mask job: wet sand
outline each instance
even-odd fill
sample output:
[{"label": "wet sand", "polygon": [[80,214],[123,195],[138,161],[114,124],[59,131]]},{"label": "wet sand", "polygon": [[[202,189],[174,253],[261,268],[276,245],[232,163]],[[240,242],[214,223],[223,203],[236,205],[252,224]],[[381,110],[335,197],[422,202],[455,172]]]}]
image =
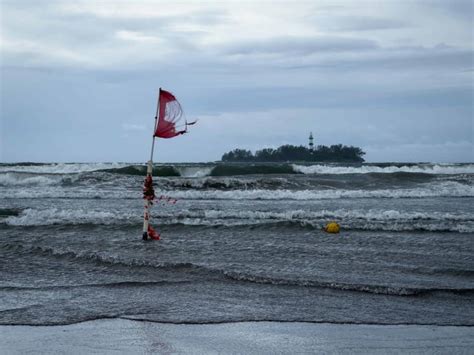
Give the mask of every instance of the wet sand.
[{"label": "wet sand", "polygon": [[447,353],[466,354],[472,353],[474,346],[474,327],[395,325],[384,326],[374,325],[321,324],[313,323],[248,322],[198,325],[192,324],[173,324],[145,322],[122,319],[107,319],[62,326],[0,326],[0,352],[4,354],[37,353],[149,353],[172,354],[264,354],[329,353],[378,353],[443,354]]}]

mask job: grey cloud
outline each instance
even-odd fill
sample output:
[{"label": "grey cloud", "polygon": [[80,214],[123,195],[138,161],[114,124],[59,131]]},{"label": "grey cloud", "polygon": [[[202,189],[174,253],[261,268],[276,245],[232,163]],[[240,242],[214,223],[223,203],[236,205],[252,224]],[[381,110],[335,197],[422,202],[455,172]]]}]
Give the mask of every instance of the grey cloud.
[{"label": "grey cloud", "polygon": [[[340,142],[362,146],[395,146],[419,141],[420,136],[427,136],[425,144],[447,141],[472,141],[472,88],[421,91],[407,88],[397,93],[348,81],[345,87],[328,88],[324,82],[317,87],[306,86],[299,88],[286,87],[259,89],[249,85],[227,90],[216,82],[214,88],[207,88],[208,82],[187,70],[179,80],[174,73],[148,72],[128,72],[130,82],[122,83],[102,83],[97,81],[97,73],[86,71],[27,71],[16,69],[3,74],[4,84],[10,89],[2,94],[3,103],[2,114],[5,131],[5,159],[78,160],[137,160],[143,159],[144,151],[143,142],[147,142],[152,128],[157,86],[161,85],[175,93],[179,98],[189,118],[201,118],[199,124],[186,139],[186,150],[180,150],[180,143],[172,143],[160,146],[160,156],[172,160],[199,160],[218,159],[223,152],[240,144],[255,146],[273,144],[278,145],[283,139],[296,143],[306,138],[307,130],[316,131],[318,143],[326,144]],[[403,160],[409,159],[424,160],[424,155],[409,154],[407,149],[393,156],[388,149],[382,159]],[[122,137],[122,122],[146,126],[144,131],[132,131],[134,136]],[[241,130],[245,126],[269,128],[251,133]],[[54,153],[58,146],[65,148],[61,156]],[[367,131],[365,127],[373,125],[376,129]],[[70,138],[70,131],[74,131],[74,137]],[[216,80],[208,75],[206,80]],[[258,81],[258,76],[248,80]],[[192,157],[188,151],[197,152]],[[208,151],[202,147],[213,147]],[[461,159],[458,155],[450,159]],[[114,74],[120,76],[120,70]],[[94,152],[101,146],[100,152]]]},{"label": "grey cloud", "polygon": [[318,19],[318,25],[320,25],[327,30],[334,31],[342,31],[346,32],[357,31],[372,31],[379,30],[398,29],[410,27],[411,25],[404,21],[394,19],[370,17],[352,16],[334,16],[326,20],[322,19]]},{"label": "grey cloud", "polygon": [[430,68],[434,69],[443,67],[444,68],[449,68],[452,70],[467,70],[473,67],[474,52],[471,50],[445,50],[430,49],[426,50],[421,50],[406,54],[402,53],[399,55],[395,54],[390,57],[388,56],[375,62],[371,62],[375,67],[380,66],[390,68],[417,68],[426,69]]},{"label": "grey cloud", "polygon": [[300,54],[305,55],[322,52],[334,52],[355,51],[372,50],[378,48],[377,42],[371,40],[337,37],[320,36],[316,37],[281,37],[264,40],[256,40],[237,43],[227,46],[222,49],[225,54],[235,55],[240,54],[244,55],[249,54]]},{"label": "grey cloud", "polygon": [[[54,2],[45,7],[36,2],[3,1],[2,34],[9,39],[25,39],[51,48],[66,49],[101,62],[102,66],[72,64],[66,59],[53,61],[49,51],[7,53],[2,47],[2,107],[0,111],[3,128],[4,160],[142,160],[148,152],[158,87],[163,87],[175,93],[180,100],[189,118],[201,118],[191,134],[182,139],[172,140],[160,146],[160,160],[201,160],[218,159],[223,152],[241,144],[255,149],[268,145],[306,141],[308,131],[313,130],[320,144],[341,143],[360,145],[368,150],[368,159],[389,160],[430,160],[442,156],[442,161],[466,160],[465,147],[472,147],[473,90],[472,85],[473,44],[464,48],[453,46],[458,43],[451,33],[465,34],[473,28],[463,22],[443,39],[446,45],[433,46],[428,27],[421,28],[425,34],[421,35],[397,12],[385,7],[381,18],[352,16],[351,7],[327,8],[326,28],[350,32],[342,36],[318,36],[298,35],[223,44],[217,24],[224,24],[227,29],[238,25],[236,17],[229,19],[226,12],[209,8],[183,16],[172,16],[161,18],[118,18],[58,12]],[[452,5],[447,1],[440,5],[420,5],[424,12],[410,17],[431,16],[430,21],[449,16],[460,18],[469,7],[463,2]],[[156,37],[174,51],[165,56],[154,45],[117,38],[116,31],[131,31],[146,37]],[[295,24],[288,20],[294,34],[300,29],[312,29],[310,21]],[[198,41],[209,32],[216,43],[205,47]],[[401,38],[408,38],[413,47],[392,47]],[[186,27],[190,23],[204,25],[193,28]],[[309,19],[300,12],[297,19]]]},{"label": "grey cloud", "polygon": [[469,49],[446,48],[441,46],[433,48],[425,48],[421,47],[415,48],[402,48],[379,49],[370,56],[363,56],[346,58],[342,57],[336,58],[332,58],[311,63],[296,65],[291,64],[285,67],[291,69],[319,69],[333,70],[338,72],[367,70],[372,72],[379,71],[397,70],[416,71],[424,71],[437,69],[452,72],[463,72],[472,70],[474,63],[474,51]]},{"label": "grey cloud", "polygon": [[[23,11],[11,3],[6,3],[4,10],[8,10],[8,16],[2,16],[2,33],[5,40],[16,48],[12,49],[8,46],[3,46],[1,50],[2,60],[5,65],[21,65],[27,67],[90,66],[94,64],[107,64],[112,65],[120,56],[124,56],[124,63],[132,63],[134,59],[141,58],[136,56],[137,52],[143,52],[141,48],[134,50],[132,58],[127,58],[126,50],[138,44],[128,41],[117,38],[118,31],[126,31],[135,32],[143,36],[154,37],[166,43],[167,48],[176,51],[196,52],[196,38],[202,36],[203,32],[186,30],[180,31],[177,24],[184,22],[188,23],[217,23],[225,15],[217,11],[193,13],[184,18],[177,16],[169,16],[156,19],[149,18],[141,19],[134,18],[126,19],[119,19],[111,17],[101,18],[81,13],[62,13],[55,5],[59,3],[54,3],[41,7],[35,3],[28,7],[28,11]],[[147,50],[142,57],[144,61],[160,54],[153,48],[153,44],[147,44]],[[71,60],[74,56],[85,58],[82,62]],[[108,57],[113,60],[107,61]]]},{"label": "grey cloud", "polygon": [[447,14],[450,16],[454,16],[458,19],[466,21],[471,22],[471,26],[474,18],[474,2],[471,0],[448,0],[450,1],[442,0],[421,0],[419,3],[423,6],[428,9],[435,9],[439,11]]}]

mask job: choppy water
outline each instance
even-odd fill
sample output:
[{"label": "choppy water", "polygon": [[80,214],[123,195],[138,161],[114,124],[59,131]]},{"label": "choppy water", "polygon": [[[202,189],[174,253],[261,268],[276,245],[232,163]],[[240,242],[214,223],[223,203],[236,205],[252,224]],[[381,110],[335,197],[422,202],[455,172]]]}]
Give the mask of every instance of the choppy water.
[{"label": "choppy water", "polygon": [[[155,179],[157,194],[176,199],[176,205],[162,201],[153,208],[153,224],[163,234],[160,242],[142,242],[141,237],[143,166],[123,163],[89,164],[0,164],[0,324],[66,324],[90,319],[118,317],[181,323],[186,322],[199,323],[260,320],[348,323],[473,325],[474,275],[474,164],[375,164],[353,165],[235,164],[171,164],[157,166],[156,173],[162,176]],[[321,231],[322,225],[335,219],[343,226],[340,235],[330,235]]]}]

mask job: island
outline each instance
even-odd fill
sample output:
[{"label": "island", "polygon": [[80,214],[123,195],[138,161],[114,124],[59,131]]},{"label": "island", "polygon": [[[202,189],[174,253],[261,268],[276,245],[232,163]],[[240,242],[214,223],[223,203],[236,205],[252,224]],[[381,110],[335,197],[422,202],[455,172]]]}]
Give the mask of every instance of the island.
[{"label": "island", "polygon": [[241,149],[235,149],[222,155],[221,160],[225,162],[332,162],[355,163],[360,163],[364,162],[364,157],[365,153],[361,148],[339,144],[329,146],[321,145],[314,147],[312,134],[310,134],[308,147],[302,145],[298,146],[292,145],[283,145],[277,148],[264,148],[253,153],[249,150]]}]

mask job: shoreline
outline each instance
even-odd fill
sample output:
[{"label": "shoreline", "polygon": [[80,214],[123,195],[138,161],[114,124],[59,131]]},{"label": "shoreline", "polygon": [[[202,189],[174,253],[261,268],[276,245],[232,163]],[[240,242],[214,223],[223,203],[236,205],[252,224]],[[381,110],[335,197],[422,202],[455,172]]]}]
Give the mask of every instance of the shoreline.
[{"label": "shoreline", "polygon": [[90,322],[114,320],[120,320],[136,322],[145,322],[166,325],[205,326],[248,323],[288,324],[326,325],[345,326],[378,326],[385,327],[396,326],[419,327],[447,327],[474,328],[474,324],[454,324],[420,323],[409,323],[403,322],[397,323],[369,322],[333,321],[287,320],[268,320],[264,319],[260,320],[228,320],[203,322],[193,321],[175,321],[155,320],[141,317],[125,316],[109,317],[105,317],[86,319],[77,321],[73,321],[69,323],[60,323],[30,324],[0,323],[0,327],[4,327],[8,326],[15,327],[51,327],[72,326]]},{"label": "shoreline", "polygon": [[114,352],[133,353],[137,352],[194,354],[203,353],[273,353],[378,353],[382,352],[427,353],[445,353],[452,350],[459,354],[468,353],[474,346],[474,327],[470,326],[395,325],[345,324],[295,322],[271,322],[267,321],[222,323],[216,324],[184,324],[162,323],[119,318],[86,321],[68,325],[0,325],[0,351],[11,354],[29,352],[42,353],[101,353]]}]

